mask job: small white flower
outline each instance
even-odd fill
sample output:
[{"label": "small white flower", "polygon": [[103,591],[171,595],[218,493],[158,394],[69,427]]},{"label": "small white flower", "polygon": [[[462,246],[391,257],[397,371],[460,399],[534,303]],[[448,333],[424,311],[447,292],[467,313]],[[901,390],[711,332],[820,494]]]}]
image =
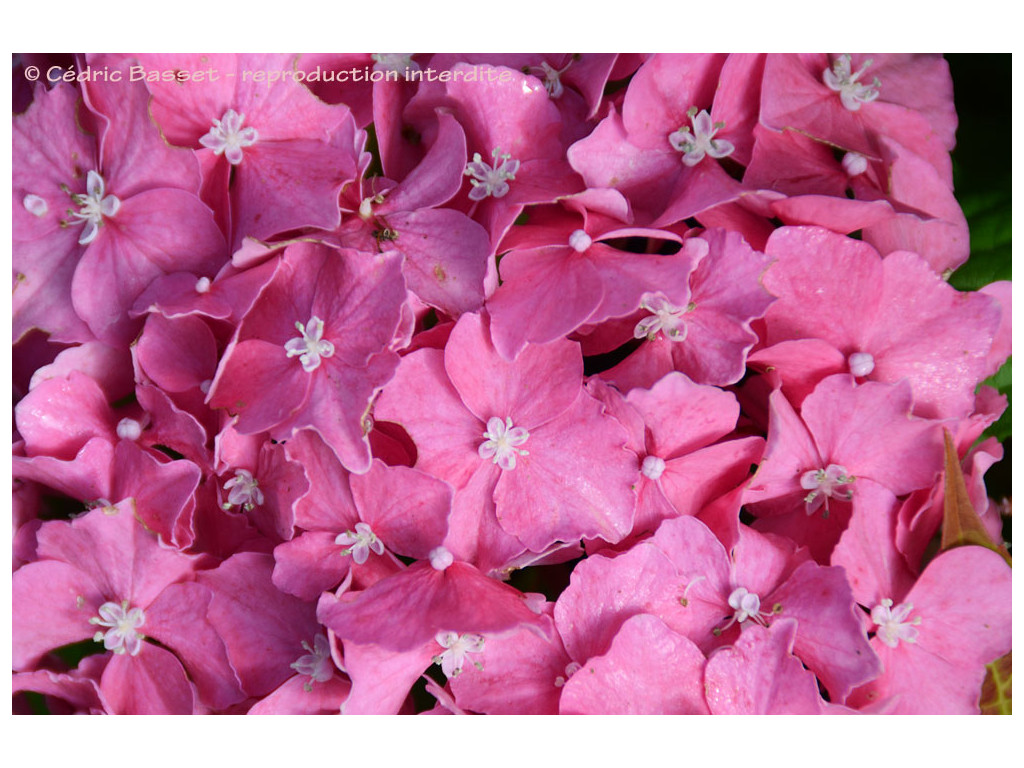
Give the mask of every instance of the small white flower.
[{"label": "small white flower", "polygon": [[201,145],[210,149],[217,155],[223,154],[231,165],[241,164],[243,157],[242,149],[254,145],[258,138],[258,134],[255,128],[251,127],[241,128],[246,115],[237,113],[232,109],[228,109],[220,120],[214,119],[212,129],[198,140]]},{"label": "small white flower", "polygon": [[502,470],[511,470],[515,468],[517,460],[517,455],[529,455],[528,451],[518,447],[526,442],[529,437],[529,432],[523,427],[513,427],[511,417],[507,417],[504,422],[498,417],[491,417],[487,423],[487,429],[482,436],[487,439],[478,448],[478,455],[484,459],[492,459]]},{"label": "small white flower", "polygon": [[78,219],[74,224],[85,223],[85,227],[78,241],[80,245],[87,245],[95,239],[103,222],[104,217],[110,218],[114,216],[120,208],[121,202],[115,195],[105,195],[105,183],[101,175],[93,170],[89,170],[87,178],[87,193],[72,195],[72,200],[75,204],[80,206],[80,210],[71,214]]},{"label": "small white flower", "polygon": [[721,139],[714,139],[715,134],[725,126],[724,122],[713,123],[709,114],[705,109],[698,112],[694,106],[688,112],[693,129],[682,127],[669,135],[668,140],[672,147],[683,154],[682,162],[689,167],[695,166],[704,159],[705,155],[718,159],[729,155],[736,149],[731,142]]},{"label": "small white flower", "polygon": [[379,555],[384,553],[384,544],[376,535],[368,524],[363,521],[355,524],[355,531],[347,531],[337,536],[334,544],[347,547],[341,554],[346,555],[351,555],[353,560],[357,564],[366,563],[370,550]]},{"label": "small white flower", "polygon": [[824,502],[827,516],[828,510],[827,499],[834,498],[844,501],[849,501],[852,497],[852,489],[842,487],[854,483],[856,478],[849,475],[845,467],[830,463],[825,469],[811,470],[803,473],[800,479],[800,484],[803,489],[810,491],[805,497],[806,513],[811,516]]},{"label": "small white flower", "polygon": [[472,177],[471,182],[473,188],[469,193],[469,199],[478,201],[490,196],[496,198],[501,198],[509,192],[509,185],[507,181],[515,179],[515,173],[519,170],[520,164],[519,160],[512,159],[510,154],[501,153],[500,147],[495,147],[491,154],[494,161],[493,167],[482,160],[480,153],[474,153],[473,160],[467,164],[463,175]]},{"label": "small white flower", "polygon": [[327,637],[319,632],[314,638],[314,647],[310,646],[306,641],[302,641],[302,646],[308,653],[300,657],[289,666],[299,674],[309,676],[310,680],[304,683],[304,691],[311,692],[313,682],[326,682],[334,677],[334,665],[331,656],[330,645]]},{"label": "small white flower", "polygon": [[858,111],[863,103],[868,103],[878,98],[881,82],[876,76],[869,86],[857,81],[873,63],[871,59],[866,60],[860,69],[856,72],[852,72],[851,58],[849,54],[843,54],[834,61],[831,69],[824,69],[822,77],[826,86],[833,91],[839,93],[843,106],[850,111]]},{"label": "small white flower", "polygon": [[[474,654],[484,652],[485,638],[479,634],[471,633],[461,634],[451,631],[441,631],[435,636],[435,640],[441,647],[446,649],[443,653],[433,658],[434,663],[440,664],[445,676],[449,679],[461,674],[468,654]],[[482,669],[482,664],[478,661],[473,661],[474,666],[478,669]]]},{"label": "small white flower", "polygon": [[918,636],[918,631],[915,627],[922,622],[921,616],[916,616],[912,621],[905,621],[913,609],[913,605],[909,603],[903,603],[893,609],[893,599],[883,599],[880,604],[875,606],[871,612],[871,619],[879,627],[875,635],[888,646],[894,648],[898,646],[900,640],[910,643],[915,643]]},{"label": "small white flower", "polygon": [[320,366],[322,358],[330,358],[335,352],[335,348],[332,342],[323,339],[324,325],[320,318],[313,316],[305,326],[300,322],[295,322],[295,326],[302,337],[290,339],[284,346],[288,357],[299,356],[304,371],[311,372]]},{"label": "small white flower", "polygon": [[258,482],[249,470],[237,469],[234,477],[228,480],[223,487],[230,492],[227,503],[222,506],[227,510],[234,506],[240,506],[247,511],[251,511],[255,506],[262,505],[264,501],[264,495],[258,486]]},{"label": "small white flower", "polygon": [[639,321],[634,329],[634,338],[654,340],[660,331],[669,341],[678,342],[685,340],[687,333],[687,326],[682,317],[694,308],[693,304],[686,307],[679,307],[669,302],[667,298],[661,294],[654,294],[646,293],[642,298],[640,307],[653,314]]},{"label": "small white flower", "polygon": [[99,617],[89,618],[89,623],[109,628],[106,632],[98,631],[93,638],[95,642],[103,642],[105,648],[119,654],[137,655],[141,651],[144,635],[136,630],[145,623],[145,613],[140,608],[128,608],[129,603],[126,599],[119,605],[113,602],[106,602],[98,608]]}]

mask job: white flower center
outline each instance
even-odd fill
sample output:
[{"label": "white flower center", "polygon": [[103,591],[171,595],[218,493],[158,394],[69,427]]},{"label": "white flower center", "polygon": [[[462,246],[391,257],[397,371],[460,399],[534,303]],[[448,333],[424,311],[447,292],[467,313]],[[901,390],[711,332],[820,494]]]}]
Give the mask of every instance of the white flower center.
[{"label": "white flower center", "polygon": [[540,66],[530,67],[531,73],[541,78],[544,84],[545,90],[551,99],[558,99],[564,93],[564,88],[560,80],[560,76],[572,65],[572,59],[568,64],[560,70],[554,68],[546,62],[541,62]]},{"label": "white flower center", "polygon": [[855,377],[864,377],[869,375],[874,370],[875,364],[874,358],[870,353],[862,352],[857,352],[850,355],[848,359],[848,363],[850,371]]},{"label": "white flower center", "polygon": [[915,627],[923,621],[919,615],[910,621],[906,621],[914,606],[909,603],[900,604],[893,609],[893,601],[889,599],[883,599],[880,604],[875,606],[871,612],[871,619],[878,627],[876,636],[888,646],[894,648],[898,645],[900,640],[910,643],[915,643],[919,632]]},{"label": "white flower center", "polygon": [[384,54],[372,54],[371,57],[374,61],[373,71],[384,72],[394,72],[403,76],[403,78],[408,79],[410,71],[420,71],[420,67],[412,58],[413,54],[407,53],[388,53]]},{"label": "white flower center", "polygon": [[429,553],[428,557],[432,567],[436,570],[443,571],[453,564],[454,560],[452,553],[443,546],[438,546]]},{"label": "white flower center", "polygon": [[72,216],[79,219],[72,224],[86,223],[78,242],[82,245],[86,245],[92,242],[97,236],[104,217],[113,217],[120,208],[121,202],[115,195],[105,195],[105,183],[101,175],[94,170],[90,170],[87,177],[87,193],[72,195],[72,202],[80,207],[79,212],[72,212]]},{"label": "white flower center", "polygon": [[337,536],[335,540],[335,544],[348,547],[340,554],[345,555],[351,555],[355,563],[360,564],[365,563],[371,550],[378,555],[384,554],[384,543],[378,538],[367,523],[360,522],[355,525],[355,532],[347,531]]},{"label": "white flower center", "polygon": [[652,480],[656,480],[660,478],[666,468],[666,464],[664,460],[656,456],[650,455],[644,458],[641,468],[642,474]]},{"label": "white flower center", "polygon": [[[468,654],[475,654],[484,652],[485,638],[479,634],[471,633],[461,634],[451,631],[442,631],[437,633],[435,639],[440,646],[446,649],[442,654],[433,657],[434,663],[440,664],[443,672],[449,679],[461,673]],[[478,669],[482,669],[482,664],[478,661],[473,661],[473,665]]]},{"label": "white flower center", "polygon": [[141,436],[142,430],[142,425],[136,420],[129,418],[125,418],[120,420],[116,428],[116,434],[121,439],[136,440]]},{"label": "white flower center", "polygon": [[209,132],[199,139],[200,144],[214,151],[216,155],[224,154],[230,165],[237,165],[242,162],[243,156],[242,149],[253,145],[258,140],[258,133],[254,127],[241,128],[246,115],[237,113],[232,109],[228,109],[220,120],[214,119],[212,127]]},{"label": "white flower center", "polygon": [[669,135],[668,141],[675,150],[683,153],[682,162],[689,167],[695,166],[704,159],[705,155],[718,159],[729,155],[736,149],[731,142],[722,139],[714,140],[715,134],[726,126],[724,122],[713,123],[709,114],[705,109],[698,113],[696,107],[691,107],[688,111],[693,131],[683,126]]},{"label": "white flower center", "polygon": [[23,199],[23,205],[27,211],[38,217],[45,216],[49,209],[45,199],[35,194],[27,194]]},{"label": "white flower center", "polygon": [[306,641],[302,641],[302,646],[308,653],[300,657],[289,666],[298,674],[310,676],[310,680],[303,685],[304,691],[311,692],[313,683],[318,682],[322,683],[330,680],[334,675],[334,667],[331,655],[329,641],[323,633],[314,636],[314,644],[312,648]]},{"label": "white flower center", "polygon": [[865,173],[868,167],[868,162],[866,157],[856,152],[847,152],[843,157],[841,164],[844,170],[850,178]]},{"label": "white flower center", "polygon": [[264,501],[264,495],[258,486],[258,482],[248,470],[238,468],[235,472],[235,477],[230,479],[225,483],[224,488],[229,491],[228,501],[222,505],[224,509],[229,510],[234,506],[241,506],[247,511],[252,510],[255,506],[262,505]]},{"label": "white flower center", "polygon": [[577,229],[569,236],[569,246],[578,253],[582,253],[589,249],[593,242],[591,237],[582,229]]},{"label": "white flower center", "polygon": [[103,643],[105,648],[119,654],[137,655],[141,650],[144,635],[136,630],[145,623],[145,613],[139,608],[128,609],[129,602],[125,600],[119,605],[113,602],[104,603],[98,610],[99,616],[88,619],[89,623],[109,628],[106,632],[97,631],[92,640]]},{"label": "white flower center", "polygon": [[[747,621],[752,621],[763,626],[768,626],[767,619],[772,616],[775,611],[760,611],[760,597],[755,593],[749,592],[746,588],[738,587],[731,592],[728,598],[728,603],[735,613],[723,627],[712,631],[717,636],[737,622],[741,623],[741,630]],[[777,610],[781,610],[781,606],[776,606]]]},{"label": "white flower center", "polygon": [[825,516],[829,515],[827,499],[834,498],[844,501],[849,501],[852,497],[852,489],[841,487],[854,483],[856,478],[849,475],[845,467],[830,463],[825,469],[811,470],[804,473],[800,479],[800,484],[803,489],[810,491],[805,497],[806,513],[811,516],[824,502],[825,508]]},{"label": "white flower center", "polygon": [[492,459],[502,470],[510,470],[515,468],[517,460],[517,455],[528,455],[529,451],[516,447],[525,443],[529,436],[528,430],[521,427],[513,427],[511,417],[507,417],[504,422],[498,417],[491,417],[487,423],[487,429],[482,436],[487,439],[478,448],[478,455],[484,459]]},{"label": "white flower center", "polygon": [[296,322],[295,326],[301,335],[298,339],[292,338],[284,345],[287,352],[288,357],[299,356],[304,371],[311,372],[320,366],[321,358],[328,358],[334,355],[335,348],[332,342],[323,339],[324,324],[320,318],[313,316],[305,326],[300,322]]},{"label": "white flower center", "polygon": [[207,277],[203,276],[198,279],[195,286],[195,291],[200,294],[204,294],[208,292],[211,288],[211,280]]},{"label": "white flower center", "polygon": [[863,103],[871,102],[878,98],[881,82],[876,76],[870,85],[859,83],[859,79],[872,64],[872,60],[868,58],[857,72],[852,72],[851,58],[849,54],[843,54],[834,61],[832,68],[823,71],[823,81],[828,88],[839,93],[843,106],[850,111],[858,111]]},{"label": "white flower center", "polygon": [[469,193],[470,200],[479,201],[489,196],[500,198],[506,195],[509,190],[508,180],[515,180],[515,173],[519,170],[520,161],[511,158],[511,154],[501,153],[500,147],[495,147],[491,153],[494,163],[493,167],[482,160],[480,153],[474,153],[473,160],[468,163],[463,174],[470,177],[473,188]]},{"label": "white flower center", "polygon": [[661,294],[654,294],[646,293],[642,298],[640,307],[653,314],[639,321],[634,330],[634,338],[654,340],[660,331],[670,341],[679,342],[685,340],[687,333],[687,328],[683,318],[686,312],[691,311],[696,307],[692,303],[685,308],[676,306]]}]

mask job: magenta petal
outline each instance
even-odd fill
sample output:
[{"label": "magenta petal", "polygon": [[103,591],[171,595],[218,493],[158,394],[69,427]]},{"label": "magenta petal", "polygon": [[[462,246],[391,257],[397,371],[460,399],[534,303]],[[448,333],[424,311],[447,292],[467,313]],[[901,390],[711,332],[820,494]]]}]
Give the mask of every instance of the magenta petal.
[{"label": "magenta petal", "polygon": [[14,410],[18,430],[25,442],[25,450],[28,455],[45,455],[60,459],[71,459],[91,438],[100,437],[112,442],[116,441],[114,430],[114,417],[105,394],[96,382],[88,376],[72,371],[68,378],[54,378],[43,381],[18,402]]},{"label": "magenta petal", "polygon": [[559,339],[549,344],[528,346],[513,362],[508,362],[499,355],[492,344],[486,323],[480,315],[463,315],[452,331],[445,353],[445,370],[468,408],[485,424],[491,417],[512,418],[514,426],[521,426],[532,430],[559,415],[575,402],[582,386],[583,361],[577,343]]},{"label": "magenta petal", "polygon": [[636,499],[632,489],[638,477],[634,455],[625,449],[626,433],[617,421],[605,415],[601,404],[582,391],[575,405],[558,417],[532,432],[524,445],[530,454],[520,456],[514,469],[503,470],[495,489],[494,497],[499,522],[507,532],[517,537],[529,549],[539,553],[556,541],[571,541],[599,537],[614,544],[631,530]]},{"label": "magenta petal", "polygon": [[217,344],[213,334],[203,320],[192,315],[170,320],[158,314],[149,315],[135,349],[140,364],[155,385],[168,392],[183,392],[212,379],[217,366],[218,355]]},{"label": "magenta petal", "polygon": [[289,665],[303,655],[302,641],[311,642],[320,628],[315,619],[313,605],[299,600],[278,590],[271,581],[273,561],[270,555],[247,552],[234,555],[216,568],[198,573],[197,581],[213,590],[214,596],[207,613],[208,619],[223,639],[231,662],[246,693],[251,696],[262,696],[272,691],[295,673]]},{"label": "magenta petal", "polygon": [[420,164],[408,174],[377,209],[382,214],[431,208],[442,205],[450,200],[463,185],[466,162],[466,144],[464,131],[458,122],[450,113],[439,111],[436,137]]},{"label": "magenta petal", "polygon": [[113,656],[103,672],[100,684],[101,689],[114,714],[139,714],[190,715],[196,712],[196,701],[195,692],[181,664],[173,654],[162,648],[151,644],[145,644],[137,656],[122,654]]},{"label": "magenta petal", "polygon": [[273,574],[273,583],[279,590],[312,602],[323,592],[337,587],[349,572],[352,558],[342,555],[343,546],[335,543],[337,532],[307,531],[293,539],[280,544],[274,550],[275,564]]},{"label": "magenta petal", "polygon": [[344,645],[346,670],[352,681],[350,695],[342,706],[342,713],[348,715],[369,714],[396,714],[400,711],[414,684],[429,665],[439,646],[432,638],[418,646],[402,652],[398,652],[370,644],[362,645],[348,641]]},{"label": "magenta petal", "polygon": [[[556,679],[569,677],[566,668],[571,663],[553,626],[549,626],[546,638],[526,629],[518,629],[487,637],[483,652],[480,656],[482,669],[467,669],[450,682],[458,706],[483,714],[532,714],[551,715],[558,714],[558,703],[562,691]],[[552,624],[549,617],[546,624]]]},{"label": "magenta petal", "polygon": [[284,682],[280,687],[260,700],[247,711],[247,715],[336,715],[340,713],[342,704],[350,694],[351,686],[349,681],[341,677],[335,676],[325,682],[314,682],[308,691],[309,677],[297,675]]},{"label": "magenta petal", "polygon": [[353,496],[362,518],[393,554],[420,559],[428,559],[431,551],[442,544],[448,531],[448,518],[451,512],[452,488],[446,483],[418,470],[400,466],[388,467],[377,459],[366,474],[353,476],[351,482]]},{"label": "magenta petal", "polygon": [[705,675],[708,703],[713,714],[821,714],[825,704],[818,692],[815,678],[791,652],[798,625],[795,621],[783,619],[775,622],[768,630],[754,624],[743,631],[734,646],[722,648],[714,652],[708,660]]},{"label": "magenta petal", "polygon": [[705,657],[693,642],[672,630],[655,616],[641,614],[624,621],[605,655],[590,658],[566,683],[560,702],[560,714],[710,714],[704,695],[703,676]]},{"label": "magenta petal", "polygon": [[456,562],[443,571],[435,570],[428,562],[420,561],[402,572],[377,582],[369,588],[355,595],[344,595],[338,600],[327,594],[321,597],[317,616],[342,639],[360,643],[374,643],[391,650],[408,651],[431,639],[440,631],[474,632],[483,634],[502,631],[523,624],[540,627],[540,618],[527,605],[525,596],[516,589],[485,576],[468,564]]},{"label": "magenta petal", "polygon": [[491,258],[490,239],[485,229],[464,214],[448,209],[419,209],[408,213],[396,213],[388,216],[388,224],[400,234],[393,246],[405,256],[403,271],[409,288],[424,302],[454,317],[479,310],[484,300],[484,284]]},{"label": "magenta petal", "polygon": [[209,589],[193,582],[168,586],[147,609],[144,630],[146,634],[173,650],[186,667],[191,679],[196,685],[201,702],[213,709],[223,709],[244,699],[245,695],[230,663],[222,640],[206,618],[208,608],[213,596]]},{"label": "magenta petal", "polygon": [[12,618],[13,622],[12,663],[15,670],[29,669],[47,652],[67,644],[88,639],[95,634],[95,627],[87,622],[108,598],[87,574],[72,565],[63,562],[47,560],[27,564],[14,572],[12,579]]}]

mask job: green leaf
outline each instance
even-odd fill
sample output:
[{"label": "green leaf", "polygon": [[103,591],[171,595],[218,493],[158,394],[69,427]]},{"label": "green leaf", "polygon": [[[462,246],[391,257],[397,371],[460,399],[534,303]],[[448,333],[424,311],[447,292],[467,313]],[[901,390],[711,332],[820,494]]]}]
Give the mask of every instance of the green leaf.
[{"label": "green leaf", "polygon": [[1012,679],[1012,652],[987,665],[987,674],[982,688],[980,704],[981,713],[990,715],[997,714],[1012,715],[1012,707],[1011,687]]}]

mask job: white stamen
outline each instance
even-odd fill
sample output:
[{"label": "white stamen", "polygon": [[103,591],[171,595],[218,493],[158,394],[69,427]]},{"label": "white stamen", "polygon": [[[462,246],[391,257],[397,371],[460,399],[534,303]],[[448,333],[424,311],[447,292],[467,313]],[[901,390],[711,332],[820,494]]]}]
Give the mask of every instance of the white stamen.
[{"label": "white stamen", "polygon": [[104,603],[98,610],[99,616],[88,619],[89,623],[109,628],[106,632],[97,631],[92,640],[103,643],[105,648],[117,654],[127,653],[132,656],[138,655],[141,650],[144,635],[136,630],[145,623],[145,613],[139,608],[128,609],[129,602],[125,600],[119,605],[113,602]]},{"label": "white stamen", "polygon": [[[444,653],[433,657],[433,662],[441,665],[442,670],[449,680],[461,673],[468,654],[483,653],[486,638],[478,634],[472,633],[461,634],[451,631],[443,631],[436,634],[435,640],[441,647],[446,649]],[[474,661],[473,665],[478,669],[482,669],[482,664],[478,661]]]},{"label": "white stamen", "polygon": [[857,378],[868,376],[874,370],[875,364],[874,358],[870,353],[862,352],[857,352],[850,355],[848,359],[848,363],[850,371]]},{"label": "white stamen", "polygon": [[856,152],[847,152],[843,157],[841,163],[843,168],[847,175],[851,178],[864,173],[868,167],[868,162],[866,157]]},{"label": "white stamen", "polygon": [[142,430],[142,425],[136,420],[129,418],[125,418],[120,420],[116,428],[116,433],[119,438],[135,441],[141,436]]},{"label": "white stamen", "polygon": [[688,112],[693,129],[682,127],[669,135],[668,141],[675,150],[683,153],[682,162],[689,167],[695,166],[704,159],[705,155],[718,159],[729,155],[736,149],[731,142],[722,139],[714,140],[715,134],[726,126],[724,122],[712,122],[710,115],[705,109],[698,113],[696,107],[692,107]]},{"label": "white stamen", "polygon": [[404,80],[409,78],[409,72],[416,71],[420,71],[420,66],[412,58],[413,54],[407,53],[388,53],[386,54],[372,54],[371,57],[374,61],[373,71],[378,72],[394,72],[403,76]]},{"label": "white stamen", "polygon": [[902,603],[893,610],[893,599],[883,599],[880,604],[875,606],[871,612],[871,619],[879,627],[875,635],[888,646],[894,648],[898,645],[900,640],[910,643],[915,643],[918,636],[918,631],[915,627],[922,622],[921,616],[916,616],[912,621],[905,621],[913,609],[913,605],[909,603]]},{"label": "white stamen", "polygon": [[72,195],[72,200],[75,204],[80,206],[80,211],[71,214],[80,221],[70,222],[74,224],[85,223],[85,227],[78,241],[80,245],[86,245],[92,242],[97,236],[104,217],[110,218],[114,216],[120,208],[121,202],[115,195],[105,195],[105,183],[101,175],[94,170],[90,170],[87,177],[87,193]]},{"label": "white stamen", "polygon": [[463,174],[470,177],[473,188],[469,193],[470,200],[479,201],[489,196],[500,198],[506,195],[509,190],[508,180],[515,180],[515,173],[519,170],[520,161],[511,158],[510,154],[501,153],[500,147],[495,147],[491,153],[494,163],[493,167],[483,161],[480,153],[474,153],[473,160],[468,163]]},{"label": "white stamen", "polygon": [[804,473],[800,479],[800,484],[803,489],[810,491],[805,497],[806,513],[811,516],[824,502],[827,517],[828,509],[827,499],[834,498],[844,501],[849,501],[852,497],[852,489],[841,487],[855,482],[855,477],[848,475],[846,468],[840,465],[830,464],[824,469],[811,470]]},{"label": "white stamen", "polygon": [[264,501],[264,495],[258,486],[258,482],[248,470],[242,469],[236,469],[234,478],[229,479],[224,486],[225,490],[230,490],[228,501],[222,505],[225,510],[229,510],[234,506],[242,506],[244,510],[251,511],[255,506],[262,505]]},{"label": "white stamen", "polygon": [[220,120],[214,119],[212,127],[209,132],[198,140],[201,145],[210,149],[217,155],[224,154],[230,164],[237,165],[241,163],[243,158],[242,149],[254,145],[258,138],[258,133],[254,127],[241,128],[246,115],[237,113],[232,109],[228,109]]},{"label": "white stamen", "polygon": [[48,210],[48,205],[45,199],[35,194],[27,194],[23,199],[23,205],[27,211],[38,217],[46,216]]},{"label": "white stamen", "polygon": [[284,345],[287,352],[288,357],[299,356],[304,371],[311,372],[320,366],[321,358],[328,358],[334,355],[335,348],[332,342],[323,339],[324,324],[320,318],[313,316],[305,327],[301,322],[296,322],[295,326],[301,335],[300,339],[291,339]]},{"label": "white stamen", "polygon": [[860,69],[856,73],[852,72],[851,58],[849,54],[843,54],[834,61],[832,68],[823,70],[823,81],[828,88],[839,93],[843,106],[850,111],[856,111],[860,109],[862,104],[873,101],[878,98],[881,82],[876,76],[870,85],[863,84],[857,81],[873,63],[871,59],[866,60]]},{"label": "white stamen", "polygon": [[591,237],[582,229],[577,229],[570,235],[569,242],[570,247],[578,253],[582,253],[589,249],[593,242]]},{"label": "white stamen", "polygon": [[511,470],[516,467],[517,455],[528,455],[529,451],[516,447],[525,443],[529,436],[529,432],[523,427],[513,427],[511,417],[507,417],[504,422],[498,417],[491,417],[487,423],[487,430],[482,434],[486,441],[479,446],[478,451],[479,456],[484,459],[492,459],[502,470]]},{"label": "white stamen", "polygon": [[443,546],[439,546],[431,551],[428,556],[431,566],[436,570],[443,571],[453,564],[454,560],[452,553]]},{"label": "white stamen", "polygon": [[558,99],[564,93],[564,87],[561,82],[560,77],[572,64],[572,59],[568,64],[560,70],[557,70],[546,62],[542,61],[539,66],[530,67],[531,73],[536,75],[542,79],[546,91],[550,99]]},{"label": "white stamen", "polygon": [[728,605],[734,609],[734,614],[726,624],[717,631],[718,635],[738,621],[741,625],[741,629],[745,621],[752,621],[763,626],[767,626],[767,619],[773,613],[760,610],[760,597],[755,593],[749,592],[746,588],[738,587],[731,592],[728,598]]},{"label": "white stamen", "polygon": [[559,688],[564,686],[575,672],[582,668],[582,665],[577,662],[570,662],[565,668],[564,672],[565,672],[564,676],[560,675],[555,678],[554,685]]},{"label": "white stamen", "polygon": [[666,464],[664,460],[656,456],[650,455],[645,457],[642,463],[641,470],[642,474],[652,480],[658,480],[665,470]]},{"label": "white stamen", "polygon": [[351,555],[354,562],[361,565],[367,561],[370,550],[379,555],[384,553],[384,543],[379,539],[366,522],[360,522],[355,525],[355,532],[347,531],[337,536],[334,543],[348,548],[342,551],[341,555]]},{"label": "white stamen", "polygon": [[334,677],[334,667],[328,638],[323,633],[318,633],[314,638],[314,644],[312,648],[306,641],[302,641],[302,646],[308,653],[302,656],[289,666],[300,675],[306,675],[311,678],[303,686],[304,690],[308,692],[312,691],[312,685],[316,682],[325,683]]},{"label": "white stamen", "polygon": [[199,278],[195,286],[195,291],[200,294],[204,294],[210,291],[211,286],[211,282],[209,278],[204,276]]},{"label": "white stamen", "polygon": [[634,338],[654,340],[660,331],[670,341],[678,342],[685,340],[687,333],[687,327],[683,319],[686,312],[691,311],[695,307],[692,303],[685,308],[676,306],[660,293],[656,294],[645,293],[641,301],[640,307],[654,314],[639,321],[634,330]]}]

